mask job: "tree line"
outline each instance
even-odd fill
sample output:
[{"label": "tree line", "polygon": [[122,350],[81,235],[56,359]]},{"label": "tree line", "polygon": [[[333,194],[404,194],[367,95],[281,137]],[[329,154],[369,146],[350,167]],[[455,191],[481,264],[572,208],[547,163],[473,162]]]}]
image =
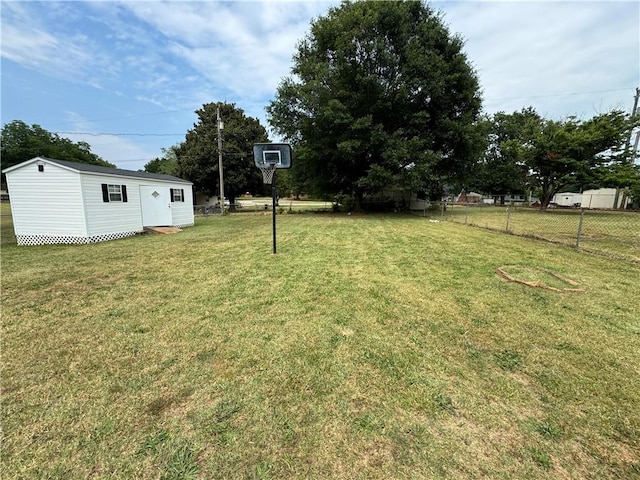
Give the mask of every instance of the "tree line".
[{"label": "tree line", "polygon": [[[280,188],[288,193],[305,193],[324,198],[352,196],[356,209],[361,207],[366,196],[389,186],[435,199],[463,188],[487,194],[532,193],[541,199],[542,208],[546,208],[556,192],[601,187],[623,188],[640,203],[640,168],[625,145],[632,129],[640,125],[639,118],[615,109],[586,120],[570,117],[560,120],[544,119],[531,106],[515,112],[483,115],[478,76],[463,50],[464,39],[449,31],[440,12],[421,2],[344,2],[313,21],[309,32],[298,44],[289,76],[283,79],[267,109],[268,123],[279,138],[292,144],[295,159],[292,169],[279,176]],[[198,120],[182,142],[163,150],[163,155],[145,164],[145,171],[173,174],[192,181],[196,190],[214,197],[218,191],[217,108],[224,120],[223,147],[225,191],[232,202],[243,192],[261,193],[264,188],[259,170],[253,166],[252,144],[270,141],[266,128],[233,103],[207,103],[195,112]],[[26,126],[15,120],[2,129],[3,169],[5,165],[5,135],[15,144],[17,130],[24,132]],[[91,154],[88,144],[66,145],[78,161],[104,161]],[[31,129],[40,138],[47,138],[36,124]],[[53,144],[65,143],[58,136],[49,134]],[[50,155],[59,158],[66,153],[51,151]],[[16,160],[14,147],[7,163]],[[24,154],[37,152],[25,146]]]},{"label": "tree line", "polygon": [[74,142],[67,138],[61,137],[57,134],[49,132],[37,124],[31,126],[20,120],[14,120],[4,125],[0,134],[1,155],[0,160],[1,170],[38,156],[98,165],[110,167],[116,167],[111,163],[106,161],[91,151],[91,146],[86,142]]}]

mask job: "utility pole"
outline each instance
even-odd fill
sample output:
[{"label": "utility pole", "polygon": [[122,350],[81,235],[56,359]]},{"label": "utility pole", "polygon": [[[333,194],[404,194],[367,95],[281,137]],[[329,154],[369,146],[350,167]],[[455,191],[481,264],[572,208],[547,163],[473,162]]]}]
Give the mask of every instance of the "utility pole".
[{"label": "utility pole", "polygon": [[223,173],[222,150],[222,143],[221,132],[224,127],[222,121],[220,117],[220,110],[217,106],[217,123],[218,145],[218,163],[219,171],[220,193],[220,199],[221,215],[224,215],[224,192]]},{"label": "utility pole", "polygon": [[[636,131],[635,140],[633,147],[631,145],[634,130],[632,127],[629,132],[629,138],[625,145],[625,155],[629,154],[629,149],[631,146],[631,152],[628,158],[629,163],[632,167],[635,163],[637,150],[640,139],[640,130]],[[633,120],[636,116],[640,114],[638,104],[640,97],[640,88],[636,88],[633,107],[631,111],[631,120]],[[628,194],[629,187],[625,187],[622,193],[622,198],[619,207],[621,210],[625,208],[626,201]],[[617,197],[619,189],[617,189],[615,202],[617,203]]]},{"label": "utility pole", "polygon": [[[636,93],[634,99],[634,104],[631,116],[633,118],[639,114],[638,109],[638,103],[640,96],[640,88],[636,88]],[[636,132],[636,136],[634,144],[632,149],[631,156],[631,162],[634,162],[640,139],[640,130]],[[631,143],[633,130],[629,134],[629,144]]]},{"label": "utility pole", "polygon": [[637,113],[638,102],[640,97],[640,88],[636,88],[636,92],[634,98],[634,105],[631,113],[632,117],[636,115]]},{"label": "utility pole", "polygon": [[636,134],[634,145],[632,149],[631,155],[632,161],[633,162],[635,158],[638,148],[638,146],[640,142],[640,132],[639,130]]}]

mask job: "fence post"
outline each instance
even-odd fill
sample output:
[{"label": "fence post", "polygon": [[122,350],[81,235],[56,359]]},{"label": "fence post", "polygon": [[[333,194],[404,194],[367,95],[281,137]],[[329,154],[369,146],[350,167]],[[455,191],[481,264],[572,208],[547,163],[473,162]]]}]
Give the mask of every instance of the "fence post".
[{"label": "fence post", "polygon": [[445,208],[446,202],[446,200],[441,202],[441,217],[444,217]]},{"label": "fence post", "polygon": [[583,209],[582,208],[581,213],[578,228],[577,236],[576,241],[576,248],[579,248],[583,225],[584,216],[585,214],[585,210]]},{"label": "fence post", "polygon": [[510,207],[507,207],[506,225],[506,227],[505,232],[509,232],[510,214]]},{"label": "fence post", "polygon": [[468,217],[469,205],[467,202],[465,209],[465,225],[469,224],[468,223]]}]

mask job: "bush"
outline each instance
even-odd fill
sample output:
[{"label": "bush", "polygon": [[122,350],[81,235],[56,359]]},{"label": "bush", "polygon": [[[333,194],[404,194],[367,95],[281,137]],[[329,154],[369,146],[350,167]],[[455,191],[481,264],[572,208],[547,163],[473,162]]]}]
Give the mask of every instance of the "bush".
[{"label": "bush", "polygon": [[355,203],[355,199],[353,196],[342,194],[336,196],[335,202],[332,206],[333,212],[349,212],[353,211]]}]

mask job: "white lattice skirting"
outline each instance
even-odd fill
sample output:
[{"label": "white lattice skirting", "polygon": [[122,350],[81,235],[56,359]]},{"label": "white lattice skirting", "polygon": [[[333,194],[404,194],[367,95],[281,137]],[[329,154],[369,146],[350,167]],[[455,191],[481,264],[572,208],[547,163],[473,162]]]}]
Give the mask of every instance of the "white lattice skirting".
[{"label": "white lattice skirting", "polygon": [[132,231],[120,232],[108,234],[98,235],[90,237],[62,236],[44,235],[16,235],[17,243],[19,245],[33,246],[34,245],[57,244],[87,244],[125,238],[135,235],[140,232]]}]

